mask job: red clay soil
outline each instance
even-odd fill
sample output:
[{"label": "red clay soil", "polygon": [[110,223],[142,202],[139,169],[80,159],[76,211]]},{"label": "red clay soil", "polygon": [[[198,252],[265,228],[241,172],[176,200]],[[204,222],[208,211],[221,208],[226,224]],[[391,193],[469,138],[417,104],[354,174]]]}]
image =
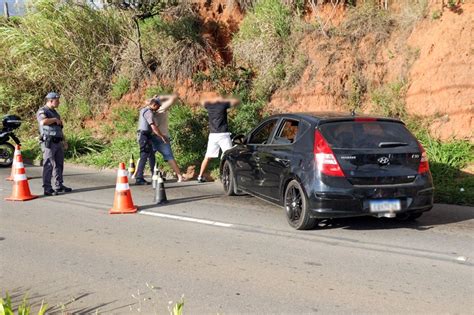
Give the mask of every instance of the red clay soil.
[{"label": "red clay soil", "polygon": [[445,9],[442,16],[439,20],[426,19],[418,26],[409,38],[409,44],[420,48],[420,55],[412,67],[410,73],[411,84],[408,90],[406,99],[407,109],[411,113],[423,116],[433,116],[437,117],[431,127],[432,134],[444,139],[452,137],[474,140],[474,25],[474,3],[465,3],[456,11]]},{"label": "red clay soil", "polygon": [[[324,41],[321,36],[310,35],[305,37],[300,45],[300,50],[308,56],[308,65],[299,81],[293,87],[277,90],[266,108],[273,112],[326,111],[347,111],[347,97],[350,92],[354,77],[357,73],[367,79],[368,86],[374,88],[394,81],[403,74],[407,75],[409,84],[406,96],[406,108],[408,113],[430,118],[435,121],[431,124],[431,131],[433,135],[445,140],[451,138],[474,140],[474,107],[473,52],[474,4],[466,4],[461,5],[454,11],[445,8],[440,19],[434,20],[429,16],[417,25],[408,38],[407,45],[403,48],[404,37],[400,32],[392,34],[391,38],[382,47],[377,46],[378,51],[374,57],[370,55],[375,46],[374,39],[369,36],[363,39],[354,50],[346,41]],[[362,110],[369,111],[373,106],[367,96],[362,102]],[[356,62],[356,57],[364,61],[361,65]],[[408,66],[411,57],[414,61],[412,65]],[[341,12],[335,17],[339,21]],[[431,7],[431,12],[439,7]],[[419,52],[418,58],[412,56]]]}]

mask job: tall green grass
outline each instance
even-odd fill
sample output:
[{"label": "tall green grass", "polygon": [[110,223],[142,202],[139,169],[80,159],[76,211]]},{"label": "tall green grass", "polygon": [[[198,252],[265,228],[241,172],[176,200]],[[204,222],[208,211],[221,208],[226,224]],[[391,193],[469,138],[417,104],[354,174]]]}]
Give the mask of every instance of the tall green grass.
[{"label": "tall green grass", "polygon": [[129,29],[129,25],[123,15],[115,10],[96,10],[89,6],[54,0],[36,0],[25,16],[19,19],[17,23],[8,23],[0,26],[0,68],[4,69],[0,73],[0,107],[4,112],[13,111],[20,113],[27,113],[37,108],[48,91],[55,90],[61,93],[65,99],[72,100],[79,96],[87,100],[93,100],[97,103],[109,88],[111,75],[118,58],[121,45]]},{"label": "tall green grass", "polygon": [[474,143],[464,140],[452,140],[443,142],[432,137],[424,129],[416,133],[417,137],[424,147],[428,155],[432,175],[435,187],[435,202],[466,205],[474,206],[474,175],[461,171],[468,165],[474,163]]}]

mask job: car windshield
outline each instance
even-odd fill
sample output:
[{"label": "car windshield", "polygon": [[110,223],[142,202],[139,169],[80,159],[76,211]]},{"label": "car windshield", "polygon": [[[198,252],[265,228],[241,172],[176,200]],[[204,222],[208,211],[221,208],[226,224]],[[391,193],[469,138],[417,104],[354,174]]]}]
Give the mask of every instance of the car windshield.
[{"label": "car windshield", "polygon": [[320,130],[324,137],[333,148],[359,149],[371,149],[393,147],[401,147],[405,146],[414,147],[418,147],[417,141],[414,137],[406,128],[403,124],[385,121],[346,121],[342,122],[337,122],[322,124]]}]

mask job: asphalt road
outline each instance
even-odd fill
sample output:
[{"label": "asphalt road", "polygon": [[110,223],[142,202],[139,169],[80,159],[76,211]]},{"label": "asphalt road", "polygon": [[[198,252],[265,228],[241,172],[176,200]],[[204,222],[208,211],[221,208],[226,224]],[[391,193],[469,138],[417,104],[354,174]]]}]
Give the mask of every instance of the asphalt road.
[{"label": "asphalt road", "polygon": [[[287,225],[283,209],[249,196],[225,197],[219,183],[166,182],[166,191],[170,204],[162,206],[153,205],[153,189],[149,186],[131,186],[133,199],[142,211],[137,214],[109,215],[108,211],[113,203],[116,172],[66,166],[65,183],[75,189],[72,193],[22,202],[3,201],[11,192],[11,182],[2,180],[9,175],[10,169],[0,169],[0,292],[4,297],[7,290],[16,304],[27,294],[35,311],[43,299],[50,307],[49,313],[152,314],[166,314],[171,301],[175,302],[184,296],[184,313],[191,314],[285,313],[289,314],[318,313],[366,313],[474,314],[474,208],[437,204],[434,209],[413,223],[399,223],[387,219],[361,218],[332,220],[311,231],[294,231]],[[41,167],[27,166],[31,192],[41,194]]]}]

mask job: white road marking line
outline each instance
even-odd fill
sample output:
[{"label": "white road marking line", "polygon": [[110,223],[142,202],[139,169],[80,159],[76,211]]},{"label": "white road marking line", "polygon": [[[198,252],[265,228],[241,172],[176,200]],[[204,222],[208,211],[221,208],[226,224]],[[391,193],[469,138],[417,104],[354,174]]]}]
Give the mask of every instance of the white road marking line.
[{"label": "white road marking line", "polygon": [[148,215],[153,216],[165,218],[178,220],[192,222],[210,225],[224,227],[231,227],[234,225],[232,224],[224,223],[220,222],[201,219],[197,219],[188,217],[179,216],[167,214],[159,213],[144,211],[139,211],[140,214]]}]

